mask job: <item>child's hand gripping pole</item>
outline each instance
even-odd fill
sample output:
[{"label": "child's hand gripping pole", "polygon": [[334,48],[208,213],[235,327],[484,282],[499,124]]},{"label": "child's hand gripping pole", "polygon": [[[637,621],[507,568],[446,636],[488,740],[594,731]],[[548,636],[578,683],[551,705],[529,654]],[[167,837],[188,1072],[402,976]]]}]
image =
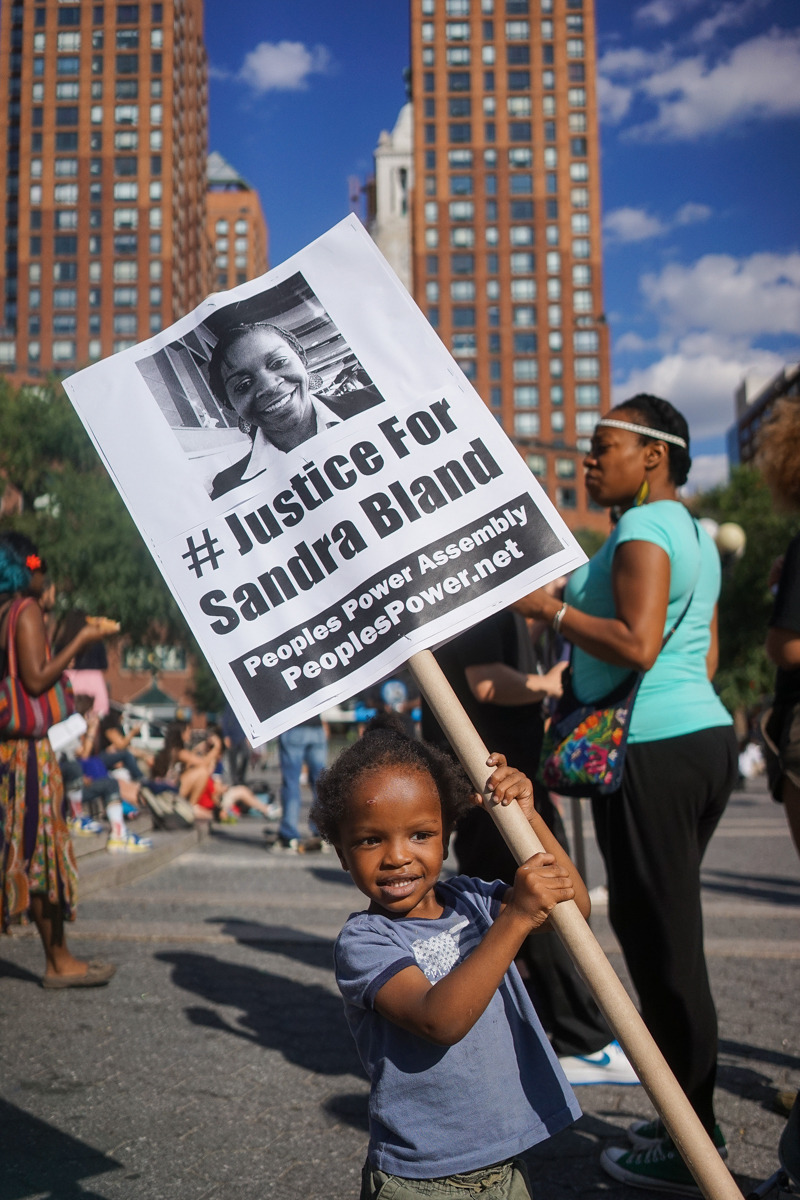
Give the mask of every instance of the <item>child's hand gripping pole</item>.
[{"label": "child's hand gripping pole", "polygon": [[[549,917],[633,1066],[683,1158],[707,1200],[742,1200],[742,1195],[622,985],[573,900],[560,902]],[[430,651],[421,651],[411,656],[408,665],[420,689],[477,791],[486,795],[488,751]],[[544,849],[515,800],[506,806],[490,803],[485,805],[519,864]]]}]

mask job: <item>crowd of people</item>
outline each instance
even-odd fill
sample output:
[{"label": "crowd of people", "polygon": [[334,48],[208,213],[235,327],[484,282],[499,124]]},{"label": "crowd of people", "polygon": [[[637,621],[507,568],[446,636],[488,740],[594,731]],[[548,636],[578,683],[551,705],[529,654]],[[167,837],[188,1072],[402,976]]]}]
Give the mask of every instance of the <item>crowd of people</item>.
[{"label": "crowd of people", "polygon": [[[704,955],[700,879],[701,861],[738,778],[738,749],[731,718],[714,690],[721,569],[718,548],[679,497],[691,466],[689,429],[680,412],[659,397],[638,394],[599,420],[584,461],[586,491],[610,516],[610,534],[599,551],[567,580],[533,592],[505,612],[495,613],[436,651],[440,666],[489,749],[487,792],[502,806],[516,800],[545,849],[518,868],[479,797],[474,795],[432,710],[422,704],[420,738],[414,720],[419,699],[409,679],[375,688],[374,716],[328,768],[326,727],[318,716],[280,736],[281,817],[273,852],[300,853],[329,844],[370,904],[349,919],[336,944],[335,969],[349,1025],[371,1084],[370,1139],[361,1197],[478,1194],[514,1199],[532,1194],[523,1152],[571,1123],[581,1112],[571,1087],[593,1083],[636,1084],[636,1075],[557,937],[541,936],[556,905],[570,898],[588,916],[590,898],[570,855],[557,797],[542,783],[540,753],[553,702],[569,688],[579,704],[596,705],[636,684],[622,772],[612,791],[592,790],[592,815],[607,877],[609,912],[646,1024],[720,1156],[728,1152],[714,1109],[718,1022]],[[277,807],[246,787],[247,742],[231,711],[198,738],[186,724],[175,723],[153,759],[134,750],[134,736],[104,704],[97,676],[110,623],[85,616],[63,627],[51,658],[34,568],[41,560],[0,538],[0,653],[3,677],[15,660],[24,690],[40,697],[69,669],[88,722],[81,741],[57,762],[47,736],[0,739],[0,787],[3,923],[29,912],[45,948],[45,988],[108,983],[114,967],[76,960],[67,949],[63,926],[74,917],[75,867],[67,824],[66,787],[76,833],[104,813],[135,811],[153,797],[172,793],[194,817],[232,818],[241,807],[275,818]],[[762,722],[770,783],[800,852],[800,533],[773,568],[774,609],[764,647],[777,668],[774,703]],[[604,1149],[600,1163],[613,1178],[639,1188],[696,1193],[696,1185],[660,1118],[632,1122],[628,1147]],[[797,404],[783,403],[762,435],[761,466],[778,503],[800,511],[800,417]],[[299,833],[302,770],[313,792],[309,840]],[[458,874],[440,879],[452,836]]]}]

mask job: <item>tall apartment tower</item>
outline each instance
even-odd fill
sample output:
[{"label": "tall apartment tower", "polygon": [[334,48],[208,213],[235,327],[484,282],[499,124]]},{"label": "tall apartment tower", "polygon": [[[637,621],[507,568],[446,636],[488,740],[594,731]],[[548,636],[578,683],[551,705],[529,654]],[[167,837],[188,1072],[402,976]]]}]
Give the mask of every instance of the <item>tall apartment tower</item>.
[{"label": "tall apartment tower", "polygon": [[110,0],[3,0],[0,9],[0,93],[5,119],[0,125],[0,168],[5,185],[0,217],[2,315],[0,322],[0,369],[21,382],[53,371],[66,372],[137,343],[192,308],[209,291],[209,253],[205,225],[207,89],[202,0],[120,3]]},{"label": "tall apartment tower", "polygon": [[259,195],[217,151],[208,156],[207,171],[206,224],[210,251],[213,257],[212,288],[216,291],[227,290],[261,275],[268,270],[268,235]]},{"label": "tall apartment tower", "polygon": [[596,104],[594,0],[411,0],[412,90],[414,121],[413,269],[414,297],[573,528],[602,525],[605,518],[589,508],[581,482],[580,459],[599,414],[609,407],[608,334],[603,314],[598,137]]}]

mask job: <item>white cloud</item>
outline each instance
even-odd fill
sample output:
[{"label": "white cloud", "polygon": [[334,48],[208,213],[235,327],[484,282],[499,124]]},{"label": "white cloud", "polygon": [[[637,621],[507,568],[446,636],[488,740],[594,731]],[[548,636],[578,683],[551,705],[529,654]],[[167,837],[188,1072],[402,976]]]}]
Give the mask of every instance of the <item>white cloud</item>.
[{"label": "white cloud", "polygon": [[693,458],[688,482],[682,490],[686,494],[694,494],[700,492],[705,492],[727,481],[729,472],[729,462],[726,454],[715,454],[713,455],[699,455]]},{"label": "white cloud", "polygon": [[768,378],[778,372],[784,364],[784,359],[776,353],[745,347],[726,347],[722,344],[715,350],[709,347],[703,352],[696,346],[679,343],[675,349],[647,367],[633,370],[624,380],[617,381],[614,386],[614,402],[618,403],[641,391],[666,397],[686,416],[693,441],[720,436],[734,421],[734,393],[743,378],[753,375],[759,378]]},{"label": "white cloud", "polygon": [[800,328],[800,252],[783,255],[760,253],[741,260],[728,255],[705,255],[690,266],[669,263],[659,274],[645,274],[641,280],[641,289],[650,307],[658,313],[664,326],[674,331],[709,330],[729,336],[744,336],[750,339],[766,334],[795,334]]},{"label": "white cloud", "polygon": [[682,226],[708,220],[712,214],[712,210],[708,205],[692,202],[687,202],[678,209],[675,214],[674,221],[675,225]]},{"label": "white cloud", "polygon": [[624,207],[611,211],[605,215],[603,223],[604,232],[608,241],[620,243],[638,242],[663,235],[667,230],[667,226],[657,217],[651,215],[644,210],[631,207]]},{"label": "white cloud", "polygon": [[691,40],[700,45],[713,39],[721,29],[743,25],[754,12],[765,7],[769,0],[729,0],[721,5],[717,12],[701,20],[692,31]]},{"label": "white cloud", "polygon": [[708,205],[692,202],[687,202],[676,211],[672,218],[665,219],[649,213],[644,209],[625,207],[610,211],[604,218],[603,227],[607,244],[638,242],[664,236],[677,226],[683,226],[708,219],[713,211]]},{"label": "white cloud", "polygon": [[686,11],[695,7],[702,0],[648,0],[648,2],[638,7],[634,13],[634,19],[639,24],[663,28],[672,23]]},{"label": "white cloud", "polygon": [[627,114],[630,108],[634,92],[632,88],[625,87],[614,83],[604,75],[598,75],[596,92],[601,121],[607,124],[618,124]]},{"label": "white cloud", "polygon": [[289,91],[306,90],[309,76],[313,74],[325,74],[331,67],[331,53],[323,46],[308,47],[303,42],[283,41],[278,43],[262,42],[247,54],[236,78],[247,84],[258,94],[274,90]]},{"label": "white cloud", "polygon": [[691,140],[751,120],[790,116],[800,112],[800,32],[774,31],[741,43],[725,58],[713,64],[701,55],[681,59],[663,70],[641,78],[638,84],[641,93],[655,102],[658,110],[655,118],[628,131],[628,135],[639,140]]},{"label": "white cloud", "polygon": [[652,343],[634,331],[628,331],[614,340],[614,353],[640,353],[651,348]]}]

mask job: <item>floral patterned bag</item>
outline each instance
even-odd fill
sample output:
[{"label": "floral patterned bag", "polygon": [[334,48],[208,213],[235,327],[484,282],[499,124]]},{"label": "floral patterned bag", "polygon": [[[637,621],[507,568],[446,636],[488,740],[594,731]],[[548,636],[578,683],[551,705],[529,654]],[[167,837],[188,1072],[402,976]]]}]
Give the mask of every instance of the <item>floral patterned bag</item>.
[{"label": "floral patterned bag", "polygon": [[571,672],[567,671],[563,678],[564,688],[562,696],[558,701],[544,740],[540,770],[541,780],[549,789],[559,794],[586,797],[611,793],[621,785],[629,726],[634,701],[643,677],[643,672],[628,676],[616,691],[596,702],[580,705],[573,693]]},{"label": "floral patterned bag", "polygon": [[[612,692],[598,700],[582,705],[574,694],[571,667],[563,675],[563,693],[557,703],[544,739],[540,762],[539,777],[548,789],[562,795],[588,798],[613,793],[621,786],[630,721],[634,703],[645,672],[632,673]],[[688,611],[693,597],[692,593],[681,615],[663,639],[660,651],[667,644]]]}]

